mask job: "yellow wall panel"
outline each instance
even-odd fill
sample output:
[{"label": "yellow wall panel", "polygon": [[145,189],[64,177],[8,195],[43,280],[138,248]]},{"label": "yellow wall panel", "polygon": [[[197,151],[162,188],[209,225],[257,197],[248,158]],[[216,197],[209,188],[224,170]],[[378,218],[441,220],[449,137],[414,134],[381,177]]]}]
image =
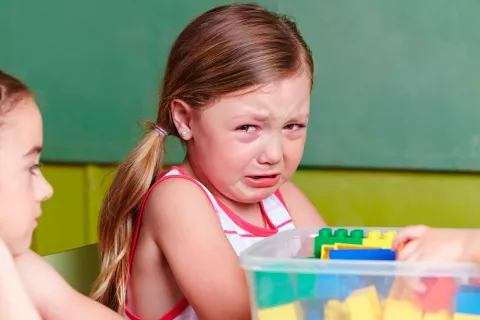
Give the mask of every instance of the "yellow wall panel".
[{"label": "yellow wall panel", "polygon": [[89,165],[68,166],[64,165],[46,165],[42,171],[54,188],[54,196],[42,205],[43,214],[39,221],[39,226],[35,232],[33,238],[32,249],[42,255],[48,255],[97,242],[97,226],[99,207],[106,189],[110,183],[113,169],[108,167],[101,167]]},{"label": "yellow wall panel", "polygon": [[[292,179],[307,195],[330,225],[361,226],[403,226],[407,224],[420,223],[445,227],[480,227],[480,175],[472,174],[450,174],[360,171],[322,170],[299,170]],[[97,225],[99,209],[105,193],[113,177],[115,167],[109,166],[81,165],[76,166],[46,165],[44,169],[45,175],[55,189],[54,197],[43,205],[44,213],[39,222],[39,226],[34,235],[33,249],[43,255],[52,254],[97,242]]]},{"label": "yellow wall panel", "polygon": [[420,223],[441,227],[480,227],[480,175],[474,174],[454,174],[424,173],[356,171],[317,170],[297,171],[293,180],[306,194],[318,209],[329,224],[334,225],[357,226],[402,226]]}]

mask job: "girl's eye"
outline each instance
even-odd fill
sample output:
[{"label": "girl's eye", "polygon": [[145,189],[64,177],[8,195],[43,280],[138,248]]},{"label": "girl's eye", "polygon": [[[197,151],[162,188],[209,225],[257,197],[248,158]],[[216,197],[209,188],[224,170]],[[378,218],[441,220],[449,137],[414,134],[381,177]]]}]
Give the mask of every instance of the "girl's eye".
[{"label": "girl's eye", "polygon": [[297,130],[301,128],[305,127],[305,125],[299,124],[292,123],[294,124],[289,124],[284,127],[285,129],[290,130]]},{"label": "girl's eye", "polygon": [[256,128],[254,127],[256,126],[250,125],[244,125],[237,127],[236,131],[237,130],[248,133],[254,132]]},{"label": "girl's eye", "polygon": [[30,172],[33,174],[37,173],[40,170],[41,166],[40,164],[34,164],[34,165],[30,167]]}]

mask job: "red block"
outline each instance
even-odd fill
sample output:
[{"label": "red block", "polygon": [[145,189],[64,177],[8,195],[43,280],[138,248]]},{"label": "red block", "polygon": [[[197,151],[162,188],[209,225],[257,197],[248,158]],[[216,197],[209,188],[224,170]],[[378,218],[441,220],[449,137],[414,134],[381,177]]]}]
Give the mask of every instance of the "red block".
[{"label": "red block", "polygon": [[449,310],[454,297],[458,288],[455,282],[450,278],[426,278],[421,280],[427,287],[425,293],[420,294],[416,293],[416,299],[419,306],[423,311],[430,312],[436,312],[444,310]]}]

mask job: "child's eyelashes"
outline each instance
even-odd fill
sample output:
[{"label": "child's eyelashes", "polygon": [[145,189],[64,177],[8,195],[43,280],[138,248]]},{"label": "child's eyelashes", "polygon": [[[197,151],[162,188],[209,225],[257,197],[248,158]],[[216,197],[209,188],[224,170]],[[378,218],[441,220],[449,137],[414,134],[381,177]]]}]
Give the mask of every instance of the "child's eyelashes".
[{"label": "child's eyelashes", "polygon": [[35,174],[40,170],[41,166],[41,164],[40,163],[36,163],[29,167],[29,171],[33,174]]},{"label": "child's eyelashes", "polygon": [[256,132],[254,131],[258,128],[256,126],[252,125],[241,125],[236,128],[237,131],[246,132],[244,133],[249,133]]},{"label": "child's eyelashes", "polygon": [[305,128],[305,125],[303,124],[295,123],[291,123],[293,124],[289,124],[285,126],[284,125],[284,129],[291,131],[295,131],[301,129],[301,128]]},{"label": "child's eyelashes", "polygon": [[[239,131],[246,133],[253,133],[259,130],[259,127],[255,125],[251,125],[247,124],[248,125],[243,125],[239,126],[234,130]],[[288,124],[283,127],[283,130],[292,131],[296,131],[306,127],[306,125],[305,124],[297,123],[290,123],[292,124]]]}]

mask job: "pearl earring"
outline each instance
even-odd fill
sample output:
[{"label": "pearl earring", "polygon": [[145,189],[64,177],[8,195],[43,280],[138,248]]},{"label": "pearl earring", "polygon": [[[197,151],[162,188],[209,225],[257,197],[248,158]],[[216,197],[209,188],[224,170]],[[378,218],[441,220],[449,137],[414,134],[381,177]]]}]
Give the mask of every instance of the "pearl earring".
[{"label": "pearl earring", "polygon": [[186,131],[182,131],[181,134],[182,136],[186,136],[187,132]]}]

